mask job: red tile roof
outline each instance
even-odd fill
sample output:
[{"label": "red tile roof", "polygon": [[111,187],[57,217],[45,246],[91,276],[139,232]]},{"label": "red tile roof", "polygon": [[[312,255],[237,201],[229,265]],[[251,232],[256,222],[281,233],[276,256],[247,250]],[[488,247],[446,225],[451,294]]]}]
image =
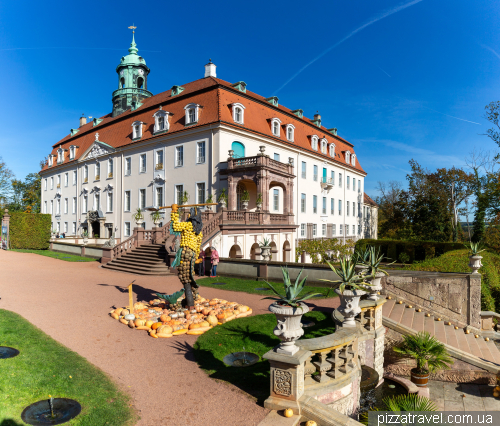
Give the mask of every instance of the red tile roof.
[{"label": "red tile roof", "polygon": [[[345,150],[354,153],[353,145],[341,137],[332,135],[323,127],[318,127],[305,117],[301,119],[293,114],[290,109],[280,105],[276,107],[267,102],[264,97],[249,91],[243,93],[232,87],[231,83],[212,77],[207,77],[184,85],[184,91],[172,98],[170,89],[144,100],[142,106],[134,111],[129,110],[115,117],[110,114],[101,117],[102,122],[94,127],[92,121],[80,127],[74,136],[68,135],[54,145],[51,154],[56,155],[60,145],[65,151],[64,165],[81,158],[84,152],[91,147],[95,139],[95,132],[99,133],[99,140],[115,148],[145,141],[159,136],[153,134],[154,122],[153,115],[160,106],[173,115],[169,119],[170,125],[169,134],[186,130],[184,107],[189,103],[197,103],[202,107],[197,124],[188,127],[198,127],[218,122],[239,128],[277,140],[288,146],[293,146],[313,153],[320,158],[331,159],[333,158],[318,151],[311,150],[310,136],[315,134],[321,139],[326,138],[329,143],[334,142],[336,156],[333,160],[344,166],[365,173],[357,160],[354,167],[345,163]],[[232,118],[231,104],[239,102],[245,106],[244,125],[235,124]],[[132,124],[135,120],[145,122],[142,139],[132,142]],[[276,137],[272,134],[269,119],[278,118],[282,121],[281,138]],[[285,124],[295,125],[294,143],[287,141]],[[79,147],[74,160],[69,161],[69,148],[72,144]],[[47,164],[42,170],[48,170]],[[51,169],[57,167],[55,162]]]},{"label": "red tile roof", "polygon": [[378,204],[365,193],[364,194],[364,204],[368,204],[378,208],[379,207]]}]

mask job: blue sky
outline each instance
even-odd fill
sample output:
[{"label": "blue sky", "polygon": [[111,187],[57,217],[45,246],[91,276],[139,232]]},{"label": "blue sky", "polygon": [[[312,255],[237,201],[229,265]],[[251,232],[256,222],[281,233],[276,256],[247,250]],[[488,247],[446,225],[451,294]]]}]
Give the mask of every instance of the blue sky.
[{"label": "blue sky", "polygon": [[345,0],[305,2],[300,1],[204,2],[194,0],[188,8],[181,3],[143,1],[99,2],[0,2],[0,48],[1,116],[0,154],[19,179],[37,170],[39,161],[50,152],[50,147],[77,126],[80,115],[98,117],[111,112],[111,95],[119,83],[115,70],[122,55],[126,54],[131,40],[129,25],[135,24],[137,47],[151,69],[147,87],[155,94],[203,77],[205,63],[210,57],[217,66],[218,77],[231,82],[245,80],[249,89],[264,96],[278,95],[281,104],[294,109],[301,108],[310,119],[318,109],[327,128],[337,127],[340,135],[354,144],[358,159],[368,174],[364,190],[375,197],[377,181],[405,180],[409,159],[413,158],[428,168],[461,166],[474,147],[497,152],[498,147],[484,135],[490,126],[484,118],[484,106],[500,98],[500,3],[490,0],[475,1],[465,0]]}]

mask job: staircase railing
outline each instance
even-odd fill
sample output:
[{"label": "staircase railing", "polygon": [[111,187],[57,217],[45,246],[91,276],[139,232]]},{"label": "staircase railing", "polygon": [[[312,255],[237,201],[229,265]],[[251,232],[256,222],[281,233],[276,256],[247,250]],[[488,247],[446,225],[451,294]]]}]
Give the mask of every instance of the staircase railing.
[{"label": "staircase railing", "polygon": [[206,243],[219,231],[221,222],[222,222],[222,211],[221,211],[217,213],[207,222],[204,225],[202,229],[203,237],[202,245]]}]

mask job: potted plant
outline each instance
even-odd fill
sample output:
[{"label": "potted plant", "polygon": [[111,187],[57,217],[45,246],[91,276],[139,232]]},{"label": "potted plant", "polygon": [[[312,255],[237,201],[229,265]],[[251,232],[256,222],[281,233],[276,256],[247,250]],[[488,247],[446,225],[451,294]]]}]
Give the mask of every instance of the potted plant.
[{"label": "potted plant", "polygon": [[179,201],[180,201],[180,205],[182,205],[187,204],[190,198],[190,197],[187,191],[184,191]]},{"label": "potted plant", "polygon": [[83,243],[84,245],[88,243],[88,238],[89,234],[87,230],[84,230],[81,235],[83,239]]},{"label": "potted plant", "polygon": [[143,212],[139,206],[132,215],[133,220],[136,222],[137,227],[140,227],[143,222],[144,216]]},{"label": "potted plant", "polygon": [[483,266],[481,262],[482,256],[479,256],[479,252],[480,253],[486,250],[482,246],[481,242],[473,243],[472,242],[466,246],[469,248],[469,260],[470,258],[469,265],[468,265],[471,269],[473,274],[478,274],[478,270]]},{"label": "potted plant", "polygon": [[245,210],[247,210],[250,198],[250,195],[248,190],[244,190],[241,196],[241,200],[242,208]]},{"label": "potted plant", "polygon": [[449,355],[444,345],[428,332],[420,332],[415,335],[404,335],[403,340],[398,346],[392,347],[395,352],[403,356],[415,359],[417,363],[417,367],[411,370],[411,380],[416,386],[423,387],[427,387],[427,383],[429,378],[429,374],[441,369],[449,369],[453,361]]},{"label": "potted plant", "polygon": [[156,227],[157,227],[160,222],[162,218],[162,214],[160,210],[154,210],[150,215],[151,219]]},{"label": "potted plant", "polygon": [[256,201],[256,206],[258,211],[260,211],[262,209],[263,203],[262,193],[258,193]]},{"label": "potted plant", "polygon": [[[370,246],[365,252],[362,258],[358,256],[358,260],[366,269],[366,271],[361,272],[366,274],[365,279],[371,285],[367,289],[370,293],[367,299],[377,301],[378,297],[377,293],[382,290],[381,279],[384,275],[386,276],[390,275],[385,270],[381,269],[380,265],[384,257],[380,252],[380,248],[376,248],[375,246]],[[395,263],[393,262],[389,264]]]},{"label": "potted plant", "polygon": [[227,193],[225,188],[223,188],[220,193],[217,199],[217,201],[221,204],[221,208],[226,208],[228,199]]},{"label": "potted plant", "polygon": [[51,237],[54,238],[55,238],[55,237],[57,233],[57,229],[53,229],[51,232]]},{"label": "potted plant", "polygon": [[287,267],[282,267],[283,281],[285,293],[283,294],[279,293],[269,282],[264,281],[276,295],[277,297],[270,296],[262,298],[276,301],[269,306],[269,310],[276,315],[277,324],[273,332],[282,342],[275,350],[276,352],[291,355],[295,354],[300,348],[295,345],[295,341],[299,339],[304,333],[301,322],[301,316],[309,311],[308,306],[303,302],[320,293],[309,292],[300,297],[300,293],[303,291],[307,277],[299,281],[303,268],[299,273],[293,285],[291,282],[289,272]]},{"label": "potted plant", "polygon": [[[213,195],[210,193],[207,197],[205,201],[205,203],[213,203]],[[212,211],[212,206],[208,205],[206,207],[207,212],[208,211]]]},{"label": "potted plant", "polygon": [[270,260],[271,244],[270,246],[271,240],[267,238],[263,238],[265,239],[261,242],[259,242],[259,247],[261,251],[261,255],[264,261],[268,261]]},{"label": "potted plant", "polygon": [[329,282],[337,285],[338,288],[335,288],[335,292],[340,296],[341,304],[338,310],[344,317],[342,324],[342,327],[356,327],[355,317],[361,312],[361,308],[359,306],[360,297],[366,294],[366,286],[371,284],[364,282],[365,275],[356,274],[354,264],[351,259],[343,258],[340,261],[340,268],[336,269],[328,260],[327,263],[331,269],[340,279],[334,281],[323,279],[320,280]]}]

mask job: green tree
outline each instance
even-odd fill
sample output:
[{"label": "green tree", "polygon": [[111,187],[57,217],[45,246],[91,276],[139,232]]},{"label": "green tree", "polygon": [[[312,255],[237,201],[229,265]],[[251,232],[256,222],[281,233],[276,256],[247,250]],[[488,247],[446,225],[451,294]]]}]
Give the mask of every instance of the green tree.
[{"label": "green tree", "polygon": [[13,172],[8,168],[6,164],[0,156],[0,204],[5,205],[10,198],[12,194],[12,180],[14,176]]}]

